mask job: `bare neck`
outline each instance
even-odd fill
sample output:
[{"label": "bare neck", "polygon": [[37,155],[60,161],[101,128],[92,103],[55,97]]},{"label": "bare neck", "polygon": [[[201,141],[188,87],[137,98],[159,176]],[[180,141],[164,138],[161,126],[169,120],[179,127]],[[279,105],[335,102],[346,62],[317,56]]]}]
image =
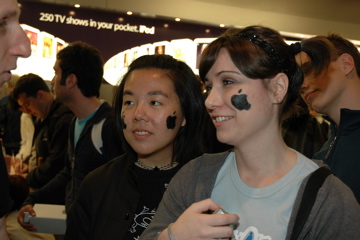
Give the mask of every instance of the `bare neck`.
[{"label": "bare neck", "polygon": [[246,146],[235,147],[235,154],[238,171],[240,178],[248,185],[255,188],[260,188],[268,186],[274,183],[290,171],[292,167],[296,164],[297,156],[295,152],[286,146],[281,135],[274,132],[274,134],[267,135],[258,141],[250,143]]},{"label": "bare neck", "polygon": [[358,78],[357,78],[352,81],[351,82],[338,98],[335,98],[329,106],[325,114],[329,116],[335,123],[338,127],[340,123],[340,110],[344,108],[352,110],[360,110],[360,79]]},{"label": "bare neck", "polygon": [[67,103],[69,107],[79,120],[85,119],[87,117],[97,109],[101,104],[101,102],[95,97],[90,97],[90,98],[82,96],[68,103]]}]

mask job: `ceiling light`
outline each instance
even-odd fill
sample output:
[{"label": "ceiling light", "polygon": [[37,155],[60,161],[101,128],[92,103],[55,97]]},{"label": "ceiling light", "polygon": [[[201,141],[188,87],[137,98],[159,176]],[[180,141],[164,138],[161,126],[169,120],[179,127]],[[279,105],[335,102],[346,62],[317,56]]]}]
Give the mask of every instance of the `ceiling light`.
[{"label": "ceiling light", "polygon": [[175,18],[175,21],[180,22],[182,20],[179,18]]},{"label": "ceiling light", "polygon": [[133,14],[130,10],[129,12],[128,10],[127,15],[132,15]]},{"label": "ceiling light", "polygon": [[74,7],[76,8],[80,8],[80,4],[75,4]]},{"label": "ceiling light", "polygon": [[223,24],[218,25],[221,27],[225,27],[225,25]]}]

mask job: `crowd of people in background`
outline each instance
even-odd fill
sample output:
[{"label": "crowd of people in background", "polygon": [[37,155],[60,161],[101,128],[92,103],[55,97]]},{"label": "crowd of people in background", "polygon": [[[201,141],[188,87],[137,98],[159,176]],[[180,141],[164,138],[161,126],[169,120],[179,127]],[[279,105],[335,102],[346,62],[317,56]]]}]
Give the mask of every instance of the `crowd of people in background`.
[{"label": "crowd of people in background", "polygon": [[[73,42],[58,52],[54,66],[54,76],[49,85],[38,75],[31,73],[20,76],[11,76],[18,57],[28,57],[30,53],[30,42],[19,24],[20,9],[16,0],[0,0],[0,69],[0,87],[6,90],[6,96],[0,99],[0,130],[2,151],[0,155],[0,240],[35,239],[82,240],[95,239],[153,240],[222,239],[356,239],[360,234],[360,53],[350,41],[337,34],[314,37],[288,45],[278,31],[264,26],[252,26],[228,30],[207,46],[202,53],[197,77],[186,63],[164,54],[144,55],[133,61],[114,92],[113,102],[109,103],[99,98],[103,75],[104,62],[98,48],[81,41]],[[65,205],[67,226],[64,235],[37,233],[37,226],[24,220],[24,213],[36,218],[35,205],[39,203]]]}]

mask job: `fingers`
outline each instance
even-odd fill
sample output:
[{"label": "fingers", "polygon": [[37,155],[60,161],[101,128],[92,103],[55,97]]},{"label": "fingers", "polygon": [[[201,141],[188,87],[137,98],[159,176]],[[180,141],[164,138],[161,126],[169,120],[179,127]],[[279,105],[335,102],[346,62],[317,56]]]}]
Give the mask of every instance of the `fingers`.
[{"label": "fingers", "polygon": [[33,224],[24,222],[24,216],[25,212],[28,212],[30,216],[34,217],[36,214],[34,210],[32,205],[24,205],[19,211],[18,217],[18,221],[22,227],[30,231],[35,231],[37,230],[34,226]]},{"label": "fingers", "polygon": [[209,210],[214,211],[221,206],[215,203],[212,199],[206,199],[204,200],[193,204],[188,208],[198,213],[203,213],[209,211]]},{"label": "fingers", "polygon": [[233,229],[230,224],[238,222],[239,218],[236,214],[204,214],[210,210],[214,211],[220,206],[210,199],[207,199],[202,201],[192,204],[178,219],[172,226],[172,232],[175,238],[180,240],[185,239],[207,239],[230,238],[233,234]]}]

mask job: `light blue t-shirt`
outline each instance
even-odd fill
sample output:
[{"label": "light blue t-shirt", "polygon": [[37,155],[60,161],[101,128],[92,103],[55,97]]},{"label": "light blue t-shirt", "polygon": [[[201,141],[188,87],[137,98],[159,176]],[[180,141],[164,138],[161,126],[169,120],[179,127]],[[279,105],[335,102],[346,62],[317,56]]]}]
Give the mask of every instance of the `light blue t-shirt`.
[{"label": "light blue t-shirt", "polygon": [[235,213],[240,217],[239,226],[234,232],[234,239],[239,240],[278,240],[285,239],[288,224],[296,196],[303,179],[318,168],[319,166],[298,152],[296,165],[284,176],[272,185],[262,188],[252,188],[245,184],[241,179],[238,172],[234,151],[228,156],[217,177],[211,197],[216,203],[220,205],[229,213]]},{"label": "light blue t-shirt", "polygon": [[92,118],[95,114],[98,109],[96,109],[96,110],[84,119],[80,120],[77,117],[75,122],[74,137],[74,145],[75,147],[83,130],[88,120]]}]

